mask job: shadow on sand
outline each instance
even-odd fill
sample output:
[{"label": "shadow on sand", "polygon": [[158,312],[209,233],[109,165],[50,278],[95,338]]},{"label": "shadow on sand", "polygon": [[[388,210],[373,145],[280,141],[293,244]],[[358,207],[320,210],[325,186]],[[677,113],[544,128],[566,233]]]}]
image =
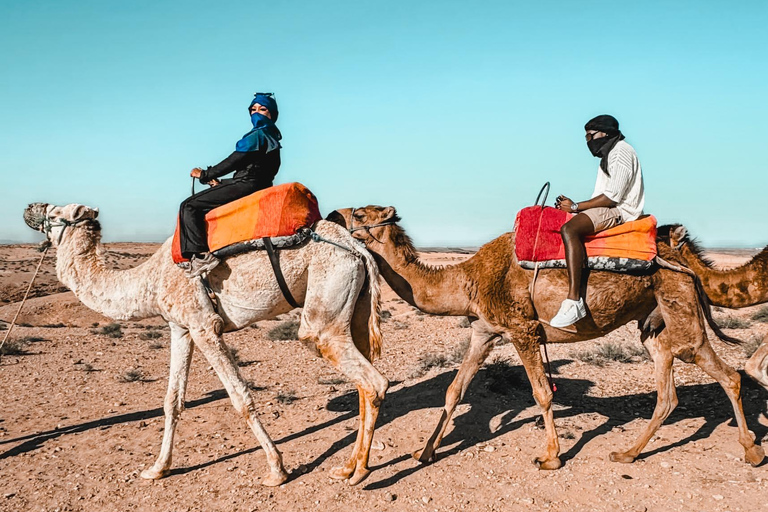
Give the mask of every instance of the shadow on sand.
[{"label": "shadow on sand", "polygon": [[[523,366],[507,366],[503,370],[484,368],[480,370],[470,386],[463,402],[471,404],[471,411],[454,416],[453,427],[443,441],[443,446],[456,445],[437,453],[440,458],[450,457],[476,444],[489,441],[526,424],[535,423],[536,417],[516,418],[524,410],[535,405]],[[576,416],[583,413],[596,413],[608,418],[600,425],[583,433],[574,445],[562,455],[563,462],[573,458],[591,439],[639,418],[650,420],[657,393],[643,393],[609,397],[592,397],[587,394],[593,383],[588,380],[563,378],[559,375],[556,379],[558,387],[554,402],[564,408],[555,412],[555,420]],[[679,405],[665,424],[692,418],[704,418],[704,424],[682,440],[641,453],[640,459],[710,436],[717,426],[732,418],[731,405],[721,387],[716,383],[677,387]],[[379,428],[415,410],[443,408],[446,390],[456,374],[454,370],[444,372],[424,381],[387,393],[377,424]],[[17,438],[0,441],[0,446],[20,442],[0,455],[1,460],[37,449],[49,440],[70,434],[163,416],[163,408],[155,408],[101,419]],[[358,394],[354,391],[331,399],[327,404],[328,410],[340,413],[337,417],[276,440],[279,445],[312,434],[331,426],[357,417]],[[757,422],[760,415],[766,415],[765,392],[742,372],[742,393],[748,425],[760,440],[768,433],[768,429]],[[356,437],[355,430],[334,443],[306,466],[306,471],[312,471],[337,452],[352,445]],[[254,447],[193,466],[172,469],[171,475],[181,475],[252,453],[260,448]],[[425,467],[413,461],[413,466],[387,478],[369,483],[364,489],[385,488]],[[228,397],[224,390],[216,390],[187,403],[187,410]],[[412,446],[409,451],[370,469],[375,470],[411,459],[410,452],[422,447]],[[554,373],[561,366],[571,361],[567,360],[552,361]],[[434,411],[433,422],[437,422],[441,411]],[[628,436],[623,446],[628,446],[635,440]],[[497,427],[492,431],[490,425],[495,416]],[[544,430],[536,443],[544,443]],[[302,476],[294,471],[291,480]]]}]

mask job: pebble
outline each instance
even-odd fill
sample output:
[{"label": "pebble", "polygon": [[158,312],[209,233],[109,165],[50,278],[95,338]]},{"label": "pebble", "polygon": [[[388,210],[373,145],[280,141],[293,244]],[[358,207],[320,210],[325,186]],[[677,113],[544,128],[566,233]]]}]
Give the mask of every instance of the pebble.
[{"label": "pebble", "polygon": [[493,452],[495,451],[495,447],[488,445],[489,446],[485,446],[483,450],[486,452]]},{"label": "pebble", "polygon": [[714,499],[719,501],[724,499],[724,496],[722,495],[716,494],[712,496],[713,498]]},{"label": "pebble", "polygon": [[422,502],[426,504],[428,504],[431,500],[431,498],[426,496],[422,497]]},{"label": "pebble", "polygon": [[384,497],[385,501],[392,502],[396,500],[397,499],[397,495],[393,493],[386,493]]},{"label": "pebble", "polygon": [[667,462],[661,462],[660,465],[663,468],[669,468],[672,466]]}]

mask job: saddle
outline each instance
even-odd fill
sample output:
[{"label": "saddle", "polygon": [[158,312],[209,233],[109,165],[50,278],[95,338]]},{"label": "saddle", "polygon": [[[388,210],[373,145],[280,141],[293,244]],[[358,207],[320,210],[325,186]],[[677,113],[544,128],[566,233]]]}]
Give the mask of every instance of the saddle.
[{"label": "saddle", "polygon": [[[654,267],[657,253],[656,244],[656,230],[657,222],[654,216],[646,215],[635,221],[628,222],[585,238],[588,268],[618,272],[641,272]],[[522,268],[533,270],[537,268],[566,268],[564,247],[559,229],[574,215],[555,208],[537,205],[526,208],[518,212],[515,223],[515,253],[519,264]]]}]

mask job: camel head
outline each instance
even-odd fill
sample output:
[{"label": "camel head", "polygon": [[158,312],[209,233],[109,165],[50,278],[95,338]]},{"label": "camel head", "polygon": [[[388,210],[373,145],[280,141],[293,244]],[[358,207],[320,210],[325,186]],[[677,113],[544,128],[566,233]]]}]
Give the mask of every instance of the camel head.
[{"label": "camel head", "polygon": [[668,245],[674,249],[679,250],[682,245],[690,240],[685,226],[678,224],[667,225],[659,226],[657,230],[657,240],[658,240]]},{"label": "camel head", "polygon": [[74,228],[82,226],[86,226],[93,230],[100,230],[99,222],[95,220],[99,212],[98,208],[90,208],[84,205],[70,204],[63,206],[52,205],[45,203],[32,203],[24,210],[24,221],[32,229],[45,233],[48,240],[56,245],[60,244],[68,228]]},{"label": "camel head", "polygon": [[368,243],[375,240],[379,241],[384,229],[400,221],[395,208],[391,206],[385,207],[373,205],[360,208],[350,208],[340,209],[330,213],[327,217],[326,220],[336,223],[347,229],[351,233],[353,237]]}]

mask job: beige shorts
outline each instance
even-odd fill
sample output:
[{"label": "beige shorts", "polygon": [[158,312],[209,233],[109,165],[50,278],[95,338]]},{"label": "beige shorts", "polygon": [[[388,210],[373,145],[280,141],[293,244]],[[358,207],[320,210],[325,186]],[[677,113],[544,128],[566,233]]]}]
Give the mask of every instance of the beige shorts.
[{"label": "beige shorts", "polygon": [[579,212],[588,216],[593,223],[596,233],[602,231],[612,228],[623,223],[623,221],[620,210],[615,207],[611,208],[603,207],[597,207]]}]

